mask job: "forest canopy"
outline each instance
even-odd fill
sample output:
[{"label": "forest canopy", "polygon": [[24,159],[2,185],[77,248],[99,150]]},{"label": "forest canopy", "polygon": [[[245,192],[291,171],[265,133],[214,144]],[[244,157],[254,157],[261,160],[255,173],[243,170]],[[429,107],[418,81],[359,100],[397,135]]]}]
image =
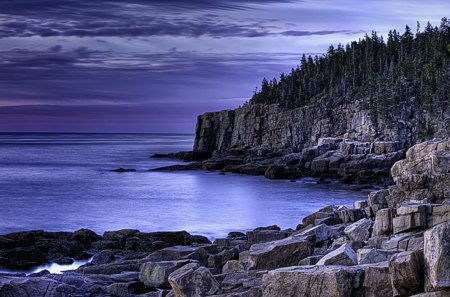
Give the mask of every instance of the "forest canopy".
[{"label": "forest canopy", "polygon": [[429,22],[422,31],[419,22],[414,33],[407,25],[403,34],[391,29],[386,39],[373,31],[371,35],[345,45],[330,46],[326,54],[322,56],[302,56],[298,67],[292,69],[289,74],[282,74],[278,80],[274,78],[270,81],[264,78],[260,90],[255,92],[249,103],[254,104],[275,104],[288,109],[292,109],[315,103],[335,105],[339,102],[359,101],[363,109],[370,110],[372,115],[379,119],[389,119],[392,114],[399,111],[399,107],[402,102],[431,114],[442,115],[447,112],[450,104],[450,21],[444,17],[439,27],[433,27]]}]

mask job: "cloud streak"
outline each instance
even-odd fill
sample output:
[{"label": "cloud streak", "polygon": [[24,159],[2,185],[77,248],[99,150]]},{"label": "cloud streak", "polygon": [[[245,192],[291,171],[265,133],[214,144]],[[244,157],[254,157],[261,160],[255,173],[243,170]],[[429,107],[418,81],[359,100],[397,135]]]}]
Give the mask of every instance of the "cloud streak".
[{"label": "cloud streak", "polygon": [[248,99],[264,77],[271,78],[296,66],[302,53],[321,54],[332,44],[349,42],[372,30],[383,32],[391,28],[402,29],[407,22],[414,27],[419,13],[426,20],[439,21],[441,12],[450,10],[448,1],[432,0],[426,2],[411,0],[406,8],[404,1],[308,0],[151,0],[102,0],[90,1],[68,0],[1,0],[0,5],[0,131],[50,130],[91,131],[122,131],[161,132],[192,131],[196,114],[211,110],[235,107]]}]

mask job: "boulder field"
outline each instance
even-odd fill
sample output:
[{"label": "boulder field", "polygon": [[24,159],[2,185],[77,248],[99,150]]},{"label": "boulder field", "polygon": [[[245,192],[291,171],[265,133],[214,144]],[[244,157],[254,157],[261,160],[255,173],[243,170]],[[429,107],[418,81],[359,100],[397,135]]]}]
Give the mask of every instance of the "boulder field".
[{"label": "boulder field", "polygon": [[92,261],[73,271],[53,275],[45,271],[32,275],[0,275],[0,296],[144,296],[148,297],[171,296],[234,296],[238,297],[335,296],[408,296],[425,297],[450,296],[450,139],[420,143],[406,151],[406,158],[395,163],[391,170],[395,185],[369,194],[366,200],[355,202],[352,208],[336,205],[326,206],[303,218],[295,229],[281,230],[277,225],[258,228],[245,233],[234,232],[211,243],[205,237],[192,235],[184,231],[147,233],[136,230],[123,230],[108,232],[100,236],[89,230],[83,229],[72,233],[35,231],[23,232],[0,236],[0,266],[6,268],[22,268],[55,261],[63,263],[91,257]]}]

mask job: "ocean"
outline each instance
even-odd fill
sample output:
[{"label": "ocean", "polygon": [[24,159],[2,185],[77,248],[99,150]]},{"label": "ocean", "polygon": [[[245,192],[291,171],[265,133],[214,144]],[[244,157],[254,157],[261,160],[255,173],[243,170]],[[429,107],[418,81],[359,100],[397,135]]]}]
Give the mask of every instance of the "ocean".
[{"label": "ocean", "polygon": [[[268,180],[263,177],[200,171],[156,172],[147,171],[152,168],[181,163],[177,160],[148,158],[155,153],[166,153],[192,149],[194,136],[185,134],[81,134],[23,133],[0,133],[0,234],[35,229],[43,229],[47,231],[72,231],[82,228],[88,228],[102,235],[104,231],[131,228],[147,232],[185,230],[194,234],[204,235],[212,239],[224,236],[231,231],[246,231],[257,227],[276,224],[283,228],[295,228],[304,216],[328,204],[352,206],[353,201],[367,198],[367,192],[354,190],[347,186],[336,183],[326,184],[317,184],[314,179],[307,178],[294,182],[283,180]],[[117,173],[110,171],[119,167],[136,169],[136,172]]]}]

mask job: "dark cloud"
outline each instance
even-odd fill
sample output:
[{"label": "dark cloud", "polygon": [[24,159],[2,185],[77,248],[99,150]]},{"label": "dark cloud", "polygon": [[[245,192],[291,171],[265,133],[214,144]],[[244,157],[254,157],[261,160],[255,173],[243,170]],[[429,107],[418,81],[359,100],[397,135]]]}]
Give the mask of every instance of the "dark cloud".
[{"label": "dark cloud", "polygon": [[[181,1],[176,0],[166,1],[133,1],[129,0],[115,1],[35,1],[5,0],[0,3],[0,19],[4,19],[0,26],[0,38],[11,37],[25,37],[38,36],[45,37],[60,36],[67,37],[71,36],[82,37],[110,37],[114,36],[125,37],[154,36],[181,36],[198,37],[206,35],[218,38],[234,36],[243,37],[257,37],[273,35],[298,36],[307,36],[339,33],[342,31],[284,31],[273,24],[274,20],[231,20],[218,14],[210,13],[210,9],[218,10],[229,9],[249,9],[251,4],[265,4],[280,3],[280,1],[239,1],[235,0],[211,1]],[[195,13],[190,14],[185,12],[196,9]],[[206,12],[200,13],[206,8]]]},{"label": "dark cloud", "polygon": [[216,109],[224,108],[221,101],[214,101],[223,98],[239,98],[241,103],[250,97],[255,86],[259,85],[263,77],[273,77],[284,71],[288,71],[299,58],[296,54],[283,53],[273,54],[254,53],[238,54],[210,54],[172,50],[162,54],[138,54],[134,53],[122,54],[92,50],[83,47],[69,51],[49,49],[45,51],[15,50],[0,52],[0,56],[4,57],[0,62],[0,99],[5,98],[19,105],[33,103],[39,103],[64,105],[71,104],[145,104],[149,102],[158,102],[162,105],[178,102],[189,102],[197,106],[206,100],[217,102]]}]

